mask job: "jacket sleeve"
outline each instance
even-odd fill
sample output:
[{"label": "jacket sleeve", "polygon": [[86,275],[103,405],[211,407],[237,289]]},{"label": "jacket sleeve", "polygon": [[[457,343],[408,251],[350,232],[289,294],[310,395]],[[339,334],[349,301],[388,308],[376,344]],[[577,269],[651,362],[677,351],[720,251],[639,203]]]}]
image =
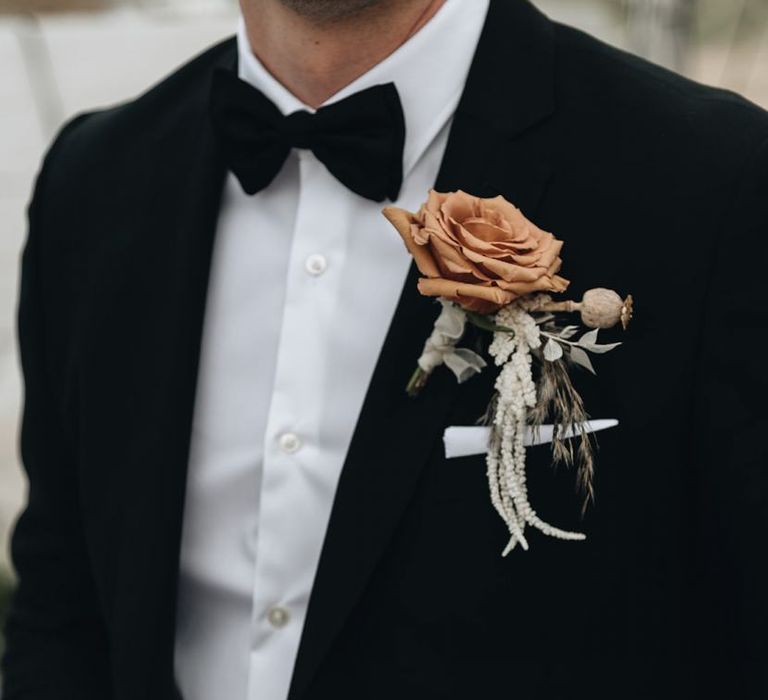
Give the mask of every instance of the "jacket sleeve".
[{"label": "jacket sleeve", "polygon": [[50,332],[51,310],[45,307],[56,283],[41,276],[40,256],[57,223],[52,215],[48,193],[49,170],[57,160],[57,151],[74,123],[60,136],[44,164],[29,210],[29,232],[22,259],[18,328],[25,391],[20,451],[29,482],[28,503],[16,527],[12,541],[12,555],[19,579],[6,628],[7,651],[3,659],[3,700],[106,700],[110,697],[107,640],[98,602],[80,515],[76,444],[71,415],[65,415],[58,387],[61,382],[56,373],[54,334]]},{"label": "jacket sleeve", "polygon": [[702,339],[695,415],[696,427],[693,442],[695,471],[690,476],[690,498],[697,515],[693,533],[695,567],[692,572],[696,594],[692,650],[700,671],[702,686],[731,697],[749,698],[768,697],[768,502],[768,294],[765,283],[768,260],[768,139],[755,153],[743,176],[738,197],[723,228],[712,272],[710,296]]}]

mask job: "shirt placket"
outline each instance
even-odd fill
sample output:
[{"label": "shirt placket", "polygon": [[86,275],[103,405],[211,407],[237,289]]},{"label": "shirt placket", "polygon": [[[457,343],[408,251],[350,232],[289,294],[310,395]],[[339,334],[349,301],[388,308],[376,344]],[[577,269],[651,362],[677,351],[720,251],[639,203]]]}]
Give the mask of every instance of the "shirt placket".
[{"label": "shirt placket", "polygon": [[324,449],[320,428],[327,392],[326,379],[329,360],[329,330],[333,327],[341,270],[344,263],[348,198],[310,151],[298,151],[300,188],[294,227],[273,390],[266,428],[260,508],[255,542],[249,700],[277,700],[286,696],[316,567],[316,558],[322,544],[329,505],[337,481],[326,476],[341,466],[333,464],[332,453]]}]

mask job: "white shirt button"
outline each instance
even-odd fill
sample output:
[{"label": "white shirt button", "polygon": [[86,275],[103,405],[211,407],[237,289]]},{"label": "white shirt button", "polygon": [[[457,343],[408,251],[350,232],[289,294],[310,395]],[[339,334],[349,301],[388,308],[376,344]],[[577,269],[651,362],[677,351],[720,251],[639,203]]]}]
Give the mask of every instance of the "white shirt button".
[{"label": "white shirt button", "polygon": [[267,617],[269,624],[277,630],[286,626],[290,620],[290,614],[286,609],[278,606],[268,609]]},{"label": "white shirt button", "polygon": [[317,254],[309,256],[306,260],[305,265],[306,271],[313,276],[320,276],[327,270],[328,264],[327,260],[324,255]]},{"label": "white shirt button", "polygon": [[279,437],[279,444],[282,451],[288,454],[294,454],[301,448],[302,444],[301,440],[295,433],[285,433]]}]

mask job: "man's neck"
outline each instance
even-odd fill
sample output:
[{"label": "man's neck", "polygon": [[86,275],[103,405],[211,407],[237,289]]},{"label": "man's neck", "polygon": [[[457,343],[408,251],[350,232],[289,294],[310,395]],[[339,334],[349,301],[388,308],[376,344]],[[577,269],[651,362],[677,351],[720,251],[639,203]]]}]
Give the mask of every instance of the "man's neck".
[{"label": "man's neck", "polygon": [[323,22],[304,17],[287,8],[278,0],[242,0],[241,5],[252,50],[269,72],[295,96],[309,106],[316,107],[387,57],[421,29],[439,10],[446,0],[386,0],[351,17]]}]

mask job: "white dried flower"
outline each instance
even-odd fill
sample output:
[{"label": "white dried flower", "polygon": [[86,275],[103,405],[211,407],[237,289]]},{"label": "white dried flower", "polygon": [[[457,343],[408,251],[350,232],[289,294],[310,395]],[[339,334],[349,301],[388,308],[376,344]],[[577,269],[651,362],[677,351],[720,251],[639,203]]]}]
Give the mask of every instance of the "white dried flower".
[{"label": "white dried flower", "polygon": [[507,527],[511,537],[503,555],[508,555],[519,543],[527,551],[528,545],[524,532],[526,527],[531,526],[552,537],[568,540],[583,540],[585,535],[558,529],[539,519],[528,500],[525,469],[526,459],[524,436],[527,427],[528,411],[537,405],[537,390],[532,371],[532,350],[541,347],[541,330],[522,302],[511,304],[498,312],[495,319],[497,325],[509,328],[511,332],[496,331],[489,350],[497,365],[502,367],[496,381],[498,398],[493,418],[494,441],[487,455],[487,473],[492,503]]}]

